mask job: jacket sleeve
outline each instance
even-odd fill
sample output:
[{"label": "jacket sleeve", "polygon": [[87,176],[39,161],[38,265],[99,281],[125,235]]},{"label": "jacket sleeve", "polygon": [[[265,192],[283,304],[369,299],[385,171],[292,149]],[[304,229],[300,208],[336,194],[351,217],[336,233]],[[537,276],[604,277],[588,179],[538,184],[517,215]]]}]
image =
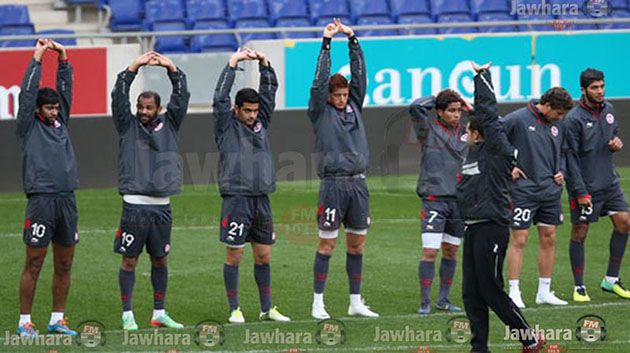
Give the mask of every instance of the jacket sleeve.
[{"label": "jacket sleeve", "polygon": [[173,122],[176,130],[179,130],[182,122],[185,118],[187,114],[187,111],[190,98],[190,92],[188,91],[186,75],[178,68],[176,72],[167,72],[172,85],[172,92],[167,108],[166,116]]},{"label": "jacket sleeve", "polygon": [[475,88],[474,97],[474,105],[475,109],[474,113],[481,121],[485,143],[494,153],[514,159],[516,155],[514,147],[509,142],[505,132],[500,122],[497,107],[497,103],[494,89],[492,85],[491,76],[489,70],[486,70],[476,75],[474,81]]},{"label": "jacket sleeve", "polygon": [[418,98],[410,105],[410,109],[411,121],[412,121],[414,130],[418,139],[420,140],[424,140],[428,132],[429,126],[429,122],[432,120],[428,112],[435,107],[435,96],[428,96],[426,97]]},{"label": "jacket sleeve", "polygon": [[41,77],[41,63],[32,58],[24,75],[20,93],[18,98],[19,106],[17,117],[16,133],[19,138],[24,138],[32,127],[35,122],[36,102],[39,89],[39,85]]},{"label": "jacket sleeve", "polygon": [[137,74],[126,70],[124,70],[118,74],[114,88],[111,94],[111,103],[112,117],[116,128],[119,133],[123,133],[127,129],[133,118],[130,101],[130,87]]},{"label": "jacket sleeve", "polygon": [[278,86],[278,81],[274,70],[270,64],[267,66],[259,65],[260,77],[259,89],[260,103],[260,108],[258,116],[265,128],[268,128],[271,122],[271,118],[275,107],[275,99]]},{"label": "jacket sleeve", "polygon": [[319,119],[325,107],[328,97],[328,85],[331,66],[330,48],[331,38],[324,38],[323,41],[321,50],[318,57],[315,76],[310,92],[309,104],[307,113],[311,121],[314,123]]},{"label": "jacket sleeve", "polygon": [[565,134],[565,155],[567,170],[567,188],[571,195],[580,196],[585,196],[589,194],[581,172],[580,160],[578,155],[579,151],[581,131],[581,125],[577,119],[567,116],[564,121],[566,131]]},{"label": "jacket sleeve", "polygon": [[59,114],[59,118],[63,124],[67,124],[67,122],[70,117],[73,89],[73,69],[70,63],[66,60],[59,60],[56,79],[56,88],[61,100],[61,110]]},{"label": "jacket sleeve", "polygon": [[361,109],[364,101],[367,87],[367,78],[364,55],[357,38],[354,36],[349,39],[349,46],[350,62],[351,76],[349,98],[351,100]]},{"label": "jacket sleeve", "polygon": [[235,68],[230,67],[228,63],[221,73],[215,91],[213,101],[213,111],[215,138],[222,134],[232,118],[232,110],[230,96],[230,91],[234,82],[235,76]]}]

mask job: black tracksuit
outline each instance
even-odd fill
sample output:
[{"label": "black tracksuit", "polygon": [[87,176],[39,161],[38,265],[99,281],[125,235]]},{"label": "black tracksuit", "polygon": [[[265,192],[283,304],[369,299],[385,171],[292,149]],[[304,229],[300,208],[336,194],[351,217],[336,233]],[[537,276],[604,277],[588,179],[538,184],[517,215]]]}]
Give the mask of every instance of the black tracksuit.
[{"label": "black tracksuit", "polygon": [[[489,316],[488,308],[491,308],[510,329],[516,329],[526,333],[532,332],[520,311],[503,290],[502,267],[506,252],[509,238],[510,203],[509,190],[511,179],[511,171],[515,161],[513,148],[509,144],[500,123],[496,105],[496,98],[491,82],[491,75],[487,70],[475,77],[475,114],[482,122],[484,141],[476,144],[470,148],[462,168],[463,179],[458,186],[458,200],[460,209],[468,226],[464,238],[463,273],[463,299],[466,312],[471,324],[472,336],[471,343],[473,352],[488,352]],[[527,346],[535,343],[534,337],[523,335],[521,342]]]}]

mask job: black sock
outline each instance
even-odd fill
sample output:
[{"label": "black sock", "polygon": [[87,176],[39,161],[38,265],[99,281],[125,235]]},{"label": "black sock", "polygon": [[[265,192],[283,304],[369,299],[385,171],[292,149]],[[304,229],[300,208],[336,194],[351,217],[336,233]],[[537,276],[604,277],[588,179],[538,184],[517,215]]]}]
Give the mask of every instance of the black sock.
[{"label": "black sock", "polygon": [[329,265],[329,261],[332,256],[322,254],[316,251],[315,261],[313,266],[314,278],[314,282],[313,287],[314,293],[320,294],[324,292],[327,276]]},{"label": "black sock", "polygon": [[119,271],[119,284],[121,295],[122,307],[123,311],[132,311],[132,299],[133,289],[135,282],[135,271],[126,271],[121,268]]},{"label": "black sock", "polygon": [[610,240],[609,247],[610,254],[608,267],[606,275],[610,277],[619,277],[621,262],[624,255],[628,238],[628,233],[621,233],[614,231],[613,232]]},{"label": "black sock", "polygon": [[160,310],[164,309],[165,305],[165,297],[167,288],[168,280],[168,267],[152,267],[151,272],[151,282],[153,287],[154,295],[154,310]]},{"label": "black sock", "polygon": [[255,265],[254,270],[255,280],[258,287],[260,303],[262,312],[268,312],[271,308],[271,291],[270,264],[263,264],[261,265]]},{"label": "black sock", "polygon": [[431,301],[431,287],[435,272],[435,263],[427,261],[420,261],[419,268],[419,273],[421,292],[421,305],[429,305]]},{"label": "black sock", "polygon": [[454,275],[456,270],[456,259],[447,259],[442,257],[439,271],[440,273],[440,287],[439,294],[437,302],[439,304],[444,304],[444,302],[448,301],[448,297],[450,292],[453,280]]},{"label": "black sock", "polygon": [[362,270],[362,254],[358,254],[354,255],[347,252],[346,263],[346,269],[348,276],[349,282],[349,286],[350,294],[361,294]]},{"label": "black sock", "polygon": [[571,240],[570,243],[569,249],[571,266],[573,274],[575,286],[584,286],[583,276],[585,259],[584,242],[580,241]]},{"label": "black sock", "polygon": [[226,264],[224,264],[223,272],[226,291],[230,308],[230,312],[231,311],[239,307],[238,298],[238,273],[239,267]]}]

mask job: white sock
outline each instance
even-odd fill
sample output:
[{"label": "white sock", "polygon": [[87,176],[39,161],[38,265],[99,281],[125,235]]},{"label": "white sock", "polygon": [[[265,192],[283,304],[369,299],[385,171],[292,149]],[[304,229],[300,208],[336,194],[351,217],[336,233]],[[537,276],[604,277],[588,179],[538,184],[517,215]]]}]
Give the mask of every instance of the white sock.
[{"label": "white sock", "polygon": [[520,293],[520,290],[519,285],[520,281],[517,279],[515,280],[509,280],[509,292],[512,293]]},{"label": "white sock", "polygon": [[322,307],[324,307],[324,294],[322,293],[313,293],[313,306]]},{"label": "white sock", "polygon": [[20,317],[18,326],[20,327],[28,323],[31,323],[31,315],[29,314],[20,314]]},{"label": "white sock", "polygon": [[619,279],[619,277],[615,277],[605,276],[605,280],[609,283],[611,284],[615,284]]},{"label": "white sock", "polygon": [[539,280],[538,293],[541,294],[546,294],[550,292],[550,290],[551,278],[544,278],[540,277]]},{"label": "white sock", "polygon": [[353,305],[361,305],[363,304],[361,299],[361,295],[359,294],[350,294],[350,304]]},{"label": "white sock", "polygon": [[133,312],[134,311],[128,310],[130,311],[123,311],[123,312],[122,316],[123,320],[128,318],[136,320],[135,319]]},{"label": "white sock", "polygon": [[52,312],[51,315],[49,324],[52,325],[57,323],[58,322],[63,320],[64,318],[64,313],[62,312]]},{"label": "white sock", "polygon": [[164,315],[165,315],[165,309],[158,309],[160,310],[154,309],[153,312],[153,320],[157,320],[160,317]]}]

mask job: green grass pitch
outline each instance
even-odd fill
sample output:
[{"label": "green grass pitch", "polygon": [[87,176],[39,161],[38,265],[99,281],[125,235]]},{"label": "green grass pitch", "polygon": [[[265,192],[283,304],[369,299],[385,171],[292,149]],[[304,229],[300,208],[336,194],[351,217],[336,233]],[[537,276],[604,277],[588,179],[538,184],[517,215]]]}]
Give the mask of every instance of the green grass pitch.
[{"label": "green grass pitch", "polygon": [[[310,318],[312,279],[312,264],[317,240],[315,218],[318,181],[280,183],[271,198],[277,239],[272,258],[273,303],[295,321],[290,323],[258,322],[258,295],[254,280],[251,251],[247,251],[240,269],[240,299],[247,323],[239,326],[224,325],[224,344],[207,349],[185,339],[194,337],[194,324],[209,319],[225,324],[228,314],[222,274],[225,249],[218,239],[220,199],[215,185],[186,186],[181,195],[171,198],[174,219],[169,267],[170,272],[167,308],[172,317],[186,325],[183,331],[160,330],[162,342],[139,345],[126,344],[121,328],[121,311],[117,278],[120,256],[112,252],[113,240],[121,212],[121,199],[115,190],[79,190],[77,194],[81,240],[77,248],[66,312],[72,327],[86,320],[97,320],[105,326],[106,344],[95,348],[75,345],[29,346],[13,345],[6,335],[15,333],[18,317],[18,286],[25,253],[20,233],[24,219],[25,196],[18,193],[0,195],[0,245],[1,249],[0,314],[0,352],[186,352],[191,351],[262,352],[469,352],[469,345],[450,342],[445,335],[447,323],[454,315],[436,314],[421,318],[416,313],[419,304],[418,261],[421,248],[419,219],[421,204],[414,191],[417,175],[395,177],[370,177],[372,227],[368,235],[364,260],[363,294],[370,306],[382,316],[377,319],[348,318],[346,313],[348,302],[348,287],[345,269],[345,240],[342,234],[332,259],[326,291],[326,302],[329,313],[345,325],[346,342],[336,346],[328,346],[315,342],[317,323]],[[557,346],[547,352],[628,352],[630,343],[630,302],[602,292],[598,287],[607,265],[611,226],[608,219],[592,226],[586,248],[586,281],[592,301],[586,305],[571,302],[568,307],[537,306],[534,301],[537,284],[537,236],[535,232],[529,238],[521,283],[524,300],[529,307],[523,311],[530,324],[561,333],[571,332],[569,339],[552,340]],[[149,257],[144,253],[138,266],[133,303],[141,334],[153,334],[148,325],[152,309]],[[559,227],[556,262],[552,286],[560,298],[570,299],[573,287],[568,256],[569,224]],[[37,328],[44,332],[50,314],[52,265],[50,252],[39,280],[32,315]],[[587,343],[575,340],[576,319],[586,314],[597,314],[606,320],[607,337],[604,342]],[[505,328],[495,315],[491,314],[491,351],[496,352],[520,352],[519,342],[504,340]],[[461,305],[461,268],[459,263],[451,298],[456,305]],[[253,336],[266,335],[275,334],[275,342],[254,342]],[[630,276],[627,259],[622,269],[622,275]],[[437,294],[439,282],[436,274],[433,299]],[[623,179],[624,190],[630,190],[630,181]],[[391,330],[398,332],[397,338],[387,337]],[[622,175],[630,176],[630,169],[621,169]],[[565,193],[564,211],[569,219]],[[176,340],[175,333],[184,333]]]}]

